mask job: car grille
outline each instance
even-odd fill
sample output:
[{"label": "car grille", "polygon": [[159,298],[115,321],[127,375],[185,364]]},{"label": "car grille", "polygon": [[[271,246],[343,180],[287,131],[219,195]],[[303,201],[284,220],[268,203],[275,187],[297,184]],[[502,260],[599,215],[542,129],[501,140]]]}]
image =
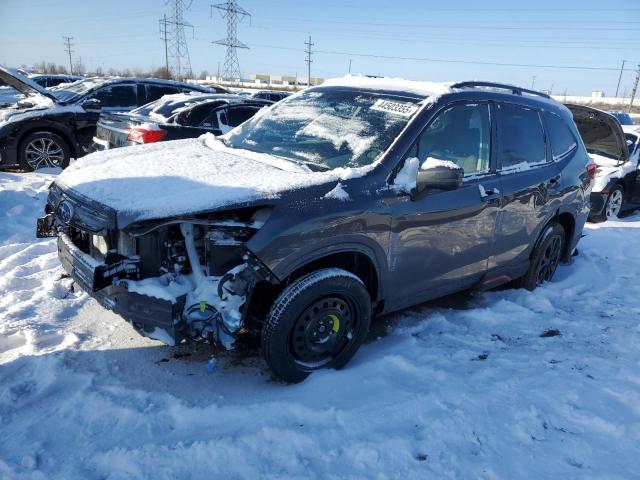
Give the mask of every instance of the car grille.
[{"label": "car grille", "polygon": [[115,212],[107,207],[98,208],[99,206],[90,205],[61,192],[53,198],[49,199],[57,202],[52,205],[51,211],[55,211],[56,218],[60,224],[76,227],[78,229],[90,233],[100,235],[106,235],[109,229],[115,229]]}]

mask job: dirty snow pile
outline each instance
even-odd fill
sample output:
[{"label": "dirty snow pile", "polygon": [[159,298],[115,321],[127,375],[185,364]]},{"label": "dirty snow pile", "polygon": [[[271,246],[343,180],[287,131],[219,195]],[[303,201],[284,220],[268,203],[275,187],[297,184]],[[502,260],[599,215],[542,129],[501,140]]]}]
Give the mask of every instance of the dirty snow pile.
[{"label": "dirty snow pile", "polygon": [[345,370],[319,372],[300,385],[286,386],[273,381],[258,355],[223,354],[214,370],[206,348],[172,348],[138,336],[129,325],[74,288],[58,265],[54,241],[33,239],[34,222],[44,206],[46,187],[55,174],[0,174],[0,476],[1,480],[280,478],[319,479],[328,478],[451,479],[637,478],[640,464],[640,215],[587,228],[574,264],[559,268],[556,281],[533,292],[506,290],[470,297],[459,295],[377,321],[368,341]]}]

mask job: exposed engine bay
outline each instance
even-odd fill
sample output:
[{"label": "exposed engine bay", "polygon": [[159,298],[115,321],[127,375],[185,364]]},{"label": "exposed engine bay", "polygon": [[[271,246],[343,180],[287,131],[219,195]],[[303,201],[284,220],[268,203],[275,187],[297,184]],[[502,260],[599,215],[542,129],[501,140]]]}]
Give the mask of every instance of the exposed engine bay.
[{"label": "exposed engine bay", "polygon": [[[39,233],[57,234],[59,238],[59,254],[65,268],[84,289],[91,293],[104,305],[129,320],[142,334],[172,344],[188,339],[201,342],[221,344],[226,348],[232,348],[238,335],[244,328],[247,302],[256,283],[262,281],[272,281],[270,273],[246,247],[246,243],[264,224],[269,214],[269,209],[248,209],[207,218],[175,219],[132,225],[124,231],[107,229],[94,234],[83,224],[61,220],[66,208],[63,204],[48,216],[49,225],[39,225]],[[172,328],[166,329],[169,318],[149,329],[149,321],[138,325],[125,309],[144,310],[147,317],[162,316],[167,311],[171,318]],[[153,306],[154,300],[171,306],[163,309]],[[129,301],[123,297],[125,289],[127,295],[134,295],[136,301]],[[147,307],[139,300],[143,296],[148,299]],[[78,218],[73,210],[70,217]]]}]

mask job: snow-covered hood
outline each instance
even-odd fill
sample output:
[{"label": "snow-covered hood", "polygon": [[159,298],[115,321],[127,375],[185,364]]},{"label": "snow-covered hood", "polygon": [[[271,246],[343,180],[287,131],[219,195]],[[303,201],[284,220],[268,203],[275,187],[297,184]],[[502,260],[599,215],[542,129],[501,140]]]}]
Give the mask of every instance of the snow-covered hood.
[{"label": "snow-covered hood", "polygon": [[[26,96],[26,98],[21,99],[9,105],[5,104],[0,110],[0,124],[12,120],[17,120],[32,116],[38,116],[42,110],[58,107],[55,96],[39,85],[28,78],[15,71],[0,66],[0,80]],[[58,108],[66,109],[70,107],[60,107]]]},{"label": "snow-covered hood", "polygon": [[38,94],[43,96],[56,103],[58,103],[56,97],[44,88],[29,78],[12,69],[9,69],[0,65],[0,80],[13,88],[26,95]]},{"label": "snow-covered hood", "polygon": [[[603,111],[589,107],[579,105],[567,104],[566,106],[571,110],[574,120],[586,147],[589,152],[595,152],[602,158],[610,157],[615,162],[624,163],[629,159],[629,154],[624,133],[620,124],[615,117]],[[594,157],[594,161],[598,162]]]},{"label": "snow-covered hood", "polygon": [[91,154],[75,162],[59,175],[55,183],[64,190],[69,190],[115,210],[120,228],[135,221],[166,218],[234,207],[263,200],[268,202],[279,197],[281,193],[359,175],[352,170],[339,169],[328,172],[312,172],[305,167],[274,156],[229,148],[209,133],[199,138],[120,148]]}]

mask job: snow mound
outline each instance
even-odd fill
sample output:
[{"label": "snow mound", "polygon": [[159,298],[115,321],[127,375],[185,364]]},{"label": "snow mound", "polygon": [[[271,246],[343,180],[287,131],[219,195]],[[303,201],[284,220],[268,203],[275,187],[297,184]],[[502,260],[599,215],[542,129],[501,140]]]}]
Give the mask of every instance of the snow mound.
[{"label": "snow mound", "polygon": [[419,161],[417,157],[413,157],[405,160],[405,163],[399,171],[395,178],[393,187],[396,189],[405,193],[409,193],[416,188],[417,175],[419,168]]},{"label": "snow mound", "polygon": [[444,167],[456,170],[460,168],[457,164],[451,161],[447,160],[442,160],[431,157],[428,157],[421,166],[421,169],[424,170],[439,167]]},{"label": "snow mound", "polygon": [[335,187],[324,195],[324,198],[332,199],[336,199],[342,201],[347,201],[351,200],[349,195],[344,189],[340,181]]}]

